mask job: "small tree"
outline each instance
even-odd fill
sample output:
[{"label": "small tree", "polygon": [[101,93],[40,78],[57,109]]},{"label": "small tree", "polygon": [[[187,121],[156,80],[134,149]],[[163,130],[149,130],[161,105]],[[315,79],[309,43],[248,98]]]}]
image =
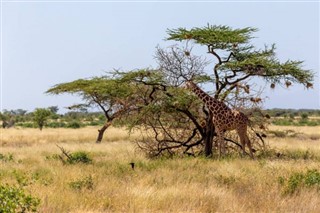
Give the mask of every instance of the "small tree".
[{"label": "small tree", "polygon": [[7,110],[3,110],[3,112],[0,112],[0,119],[2,122],[2,127],[5,128],[10,128],[14,126],[17,120],[23,116],[21,115],[24,115],[26,111],[23,111],[23,114],[16,113],[21,111],[17,110],[13,110],[9,111]]},{"label": "small tree", "polygon": [[39,128],[42,132],[42,130],[48,119],[51,115],[52,113],[50,109],[40,108],[36,108],[34,112],[33,113],[33,118],[34,122],[38,125]]},{"label": "small tree", "polygon": [[139,104],[142,100],[139,96],[142,94],[136,91],[141,88],[134,86],[133,82],[121,82],[116,78],[108,76],[101,77],[96,77],[89,79],[80,79],[70,82],[58,84],[54,86],[46,92],[49,94],[55,94],[55,95],[64,93],[75,94],[81,97],[83,101],[83,103],[73,105],[68,109],[98,107],[103,113],[105,117],[105,122],[103,126],[98,130],[98,134],[96,142],[99,143],[102,141],[104,133],[109,126],[111,126],[115,119],[119,119],[128,115],[133,111],[138,110]]},{"label": "small tree", "polygon": [[303,112],[301,115],[301,119],[304,120],[308,120],[308,116],[309,117],[307,112]]}]

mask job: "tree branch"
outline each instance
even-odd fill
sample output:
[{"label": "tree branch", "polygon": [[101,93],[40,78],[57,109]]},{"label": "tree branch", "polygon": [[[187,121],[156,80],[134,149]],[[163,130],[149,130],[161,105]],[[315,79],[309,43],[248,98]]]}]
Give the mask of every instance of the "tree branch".
[{"label": "tree branch", "polygon": [[210,53],[214,55],[218,60],[218,62],[221,66],[222,62],[221,57],[215,52],[212,45],[210,43],[208,46],[208,53]]},{"label": "tree branch", "polygon": [[197,121],[196,119],[189,110],[184,110],[176,108],[176,110],[180,112],[185,114],[194,124],[199,131],[199,133],[200,133],[202,137],[204,137],[204,133],[205,134],[202,127]]}]

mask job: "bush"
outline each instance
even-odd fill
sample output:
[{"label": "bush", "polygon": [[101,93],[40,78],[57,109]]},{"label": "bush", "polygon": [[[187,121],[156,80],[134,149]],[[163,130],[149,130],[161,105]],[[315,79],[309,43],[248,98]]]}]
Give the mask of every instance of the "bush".
[{"label": "bush", "polygon": [[69,155],[71,157],[67,159],[68,163],[72,164],[77,163],[83,163],[87,164],[92,162],[92,160],[89,156],[88,153],[87,153],[83,151],[80,151],[72,153]]},{"label": "bush", "polygon": [[20,126],[24,128],[35,128],[35,124],[34,123],[26,122],[24,123],[17,123],[14,125],[19,126]]},{"label": "bush", "polygon": [[10,213],[21,212],[36,212],[37,208],[40,203],[40,199],[33,197],[30,195],[26,195],[24,191],[20,188],[10,186],[6,185],[0,185],[0,212]]},{"label": "bush", "polygon": [[293,174],[288,177],[290,178],[279,177],[278,182],[279,180],[279,184],[283,186],[284,193],[287,194],[293,194],[298,192],[303,188],[309,188],[314,187],[319,190],[320,188],[320,172],[314,169],[315,170],[309,170],[308,169],[306,173],[299,172],[293,173]]},{"label": "bush", "polygon": [[57,146],[60,148],[60,149],[62,153],[61,155],[54,155],[54,158],[47,157],[47,159],[55,159],[57,158],[61,160],[63,164],[67,163],[69,164],[82,163],[87,164],[92,163],[92,159],[89,156],[87,152],[83,151],[79,151],[72,153],[66,150],[62,147]]},{"label": "bush", "polygon": [[303,113],[302,112],[301,117],[303,120],[307,120],[308,118],[308,114],[307,113]]},{"label": "bush", "polygon": [[295,114],[291,113],[289,115],[290,119],[294,120],[293,119],[295,118]]},{"label": "bush", "polygon": [[76,129],[81,127],[82,126],[78,121],[74,121],[68,124],[67,125],[66,127],[68,128],[72,128]]},{"label": "bush", "polygon": [[47,127],[52,128],[61,128],[66,127],[66,123],[62,122],[50,122],[52,123],[48,123],[47,126]]},{"label": "bush", "polygon": [[282,126],[289,126],[293,125],[294,122],[292,120],[284,119],[276,119],[272,121],[272,124]]}]

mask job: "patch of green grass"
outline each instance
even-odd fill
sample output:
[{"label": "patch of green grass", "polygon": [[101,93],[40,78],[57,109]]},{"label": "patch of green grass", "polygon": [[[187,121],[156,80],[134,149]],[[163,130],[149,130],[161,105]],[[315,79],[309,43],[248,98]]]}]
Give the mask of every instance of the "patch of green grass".
[{"label": "patch of green grass", "polygon": [[286,178],[282,176],[278,178],[279,185],[280,184],[283,188],[283,193],[286,194],[292,194],[297,193],[303,188],[316,188],[318,191],[320,188],[320,173],[318,170],[312,169],[314,170],[307,170],[305,173],[301,172],[296,172],[290,175],[290,176]]},{"label": "patch of green grass", "polygon": [[13,154],[10,153],[6,154],[1,154],[0,152],[0,161],[5,162],[13,162],[14,160]]}]

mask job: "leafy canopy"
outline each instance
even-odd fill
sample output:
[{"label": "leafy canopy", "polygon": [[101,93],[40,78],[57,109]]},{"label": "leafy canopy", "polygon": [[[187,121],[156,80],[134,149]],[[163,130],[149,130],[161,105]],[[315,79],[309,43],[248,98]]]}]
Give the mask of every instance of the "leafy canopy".
[{"label": "leafy canopy", "polygon": [[182,28],[168,30],[169,37],[166,39],[171,40],[180,41],[192,39],[198,44],[203,45],[211,45],[215,49],[221,49],[232,50],[235,44],[247,44],[252,37],[252,33],[257,31],[257,29],[248,27],[240,29],[233,29],[229,26],[217,25],[209,25],[209,23],[206,27],[200,28],[196,27],[189,30]]},{"label": "leafy canopy", "polygon": [[[233,84],[227,82],[232,82],[237,83],[239,78],[240,80],[255,76],[261,77],[265,80],[274,84],[284,83],[287,86],[293,83],[303,84],[307,88],[312,87],[312,83],[314,75],[311,71],[303,68],[303,61],[289,60],[283,63],[278,58],[277,60],[275,52],[276,48],[274,44],[269,47],[267,46],[263,49],[257,49],[251,44],[251,40],[253,37],[253,33],[257,32],[257,29],[249,27],[245,28],[233,29],[229,26],[217,25],[208,25],[201,28],[195,28],[187,29],[183,28],[171,29],[168,30],[168,36],[167,40],[184,41],[192,41],[197,44],[208,46],[208,53],[214,55],[218,61],[218,63],[215,67],[215,73],[216,89],[219,90],[219,84]],[[225,88],[227,86],[221,86]]]}]

